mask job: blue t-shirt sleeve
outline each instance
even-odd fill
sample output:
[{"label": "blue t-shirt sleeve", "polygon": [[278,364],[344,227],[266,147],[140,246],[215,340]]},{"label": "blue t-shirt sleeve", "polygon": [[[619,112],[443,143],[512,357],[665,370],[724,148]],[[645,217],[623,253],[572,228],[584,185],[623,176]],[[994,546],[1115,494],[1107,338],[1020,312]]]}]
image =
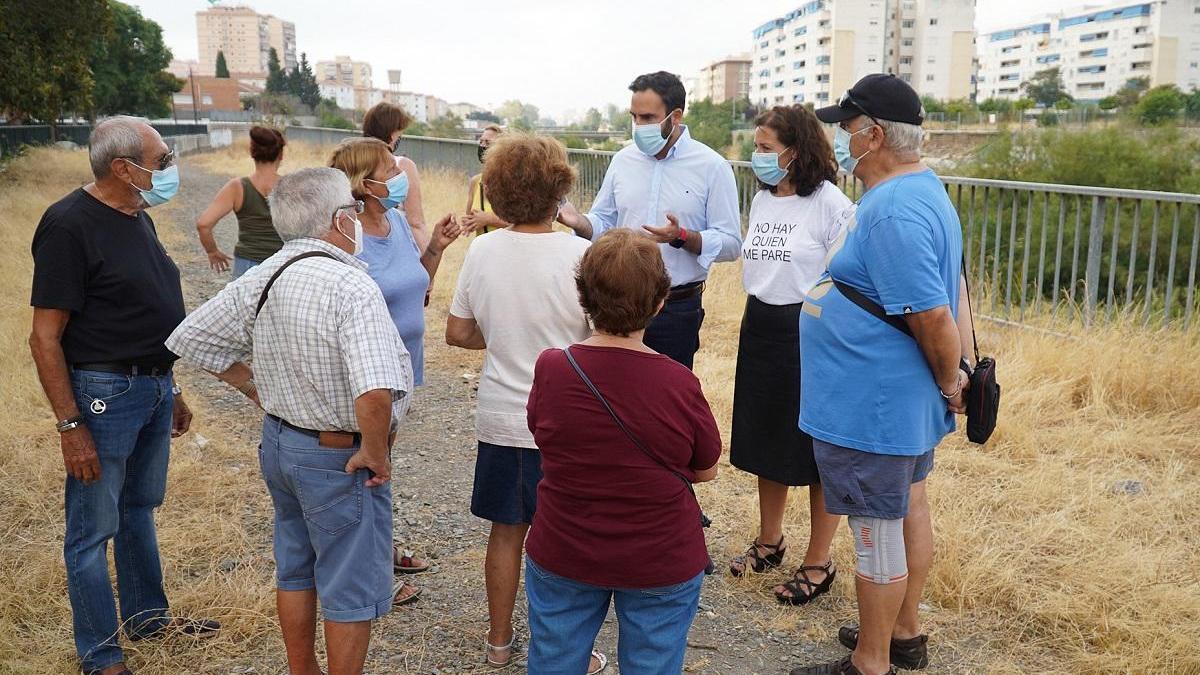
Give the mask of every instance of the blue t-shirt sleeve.
[{"label": "blue t-shirt sleeve", "polygon": [[865,269],[879,298],[879,303],[889,315],[920,312],[949,304],[949,297],[942,278],[932,230],[928,224],[906,219],[888,217],[874,223],[864,241]]}]

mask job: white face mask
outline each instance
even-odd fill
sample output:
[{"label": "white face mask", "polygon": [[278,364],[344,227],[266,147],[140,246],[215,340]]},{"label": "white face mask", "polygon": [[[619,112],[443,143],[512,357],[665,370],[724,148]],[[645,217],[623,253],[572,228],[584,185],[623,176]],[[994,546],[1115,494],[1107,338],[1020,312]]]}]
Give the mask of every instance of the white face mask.
[{"label": "white face mask", "polygon": [[357,256],[363,251],[363,229],[361,221],[354,215],[354,236],[350,237],[343,232],[340,227],[340,221],[335,221],[335,228],[337,232],[354,244],[354,248],[352,254]]}]

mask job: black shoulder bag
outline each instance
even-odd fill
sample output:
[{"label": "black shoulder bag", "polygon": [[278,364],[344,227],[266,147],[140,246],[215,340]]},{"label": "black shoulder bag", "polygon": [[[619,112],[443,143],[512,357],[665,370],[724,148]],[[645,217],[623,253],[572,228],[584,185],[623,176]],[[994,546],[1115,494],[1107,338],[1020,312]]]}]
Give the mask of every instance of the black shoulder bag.
[{"label": "black shoulder bag", "polygon": [[[696,501],[700,511],[700,522],[703,528],[711,526],[711,521],[705,514],[699,504],[692,482],[684,475],[669,466],[647,448],[641,441],[624,423],[579,365],[571,353],[569,348],[562,349],[570,365],[595,397],[607,411],[618,427],[640,451],[657,464],[677,477],[682,481],[691,495]],[[706,576],[715,573],[715,566],[710,558],[705,570]]]},{"label": "black shoulder bag", "polygon": [[[963,362],[962,367],[969,377],[969,385],[966,396],[967,412],[967,437],[972,443],[985,444],[996,427],[1000,402],[1000,387],[996,378],[996,361],[991,357],[981,357],[974,329],[974,320],[968,281],[967,294],[968,308],[972,318],[972,341],[977,362],[973,370]],[[845,297],[864,310],[903,333],[915,339],[906,321],[899,316],[887,314],[883,307],[873,301],[856,288],[831,277],[834,284]],[[963,277],[966,281],[964,258]]]},{"label": "black shoulder bag", "polygon": [[288,260],[276,270],[268,280],[261,293],[256,307],[255,318],[260,313],[267,300],[270,289],[286,269],[293,264],[303,259],[318,257],[322,257],[337,260],[334,256],[324,251],[315,250],[300,254]]}]

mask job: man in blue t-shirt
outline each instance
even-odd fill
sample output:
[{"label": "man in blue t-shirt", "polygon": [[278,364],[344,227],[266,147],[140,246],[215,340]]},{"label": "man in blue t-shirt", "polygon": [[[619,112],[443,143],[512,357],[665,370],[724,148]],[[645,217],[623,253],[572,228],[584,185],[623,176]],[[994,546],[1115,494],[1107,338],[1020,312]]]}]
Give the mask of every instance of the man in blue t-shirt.
[{"label": "man in blue t-shirt", "polygon": [[924,480],[932,468],[934,448],[955,426],[954,413],[963,413],[966,376],[959,367],[962,350],[956,318],[962,248],[960,221],[939,179],[920,163],[923,111],[918,95],[899,78],[883,74],[864,77],[833,106],[815,111],[822,121],[836,124],[834,149],[840,166],[868,187],[846,229],[829,254],[828,272],[809,293],[801,314],[802,367],[800,428],[812,436],[828,512],[847,515],[856,543],[859,627],[842,627],[838,640],[855,651],[840,662],[794,669],[793,675],[828,673],[875,675],[893,672],[893,666],[922,669],[927,663],[926,636],[920,633],[918,606],[933,554],[932,531]]}]

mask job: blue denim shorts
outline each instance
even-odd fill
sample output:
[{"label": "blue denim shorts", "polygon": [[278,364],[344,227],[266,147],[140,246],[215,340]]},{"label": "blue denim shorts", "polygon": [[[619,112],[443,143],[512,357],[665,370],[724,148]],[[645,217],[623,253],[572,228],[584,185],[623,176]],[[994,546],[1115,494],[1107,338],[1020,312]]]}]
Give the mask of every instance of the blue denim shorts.
[{"label": "blue denim shorts", "polygon": [[537,486],[542,477],[540,452],[534,448],[507,447],[479,441],[471,502],[471,514],[494,523],[509,524],[531,524],[536,508]]},{"label": "blue denim shorts", "polygon": [[259,452],[262,473],[274,504],[274,549],[277,589],[288,591],[315,589],[325,620],[336,622],[372,621],[390,611],[393,575],[391,484],[368,489],[364,484],[369,476],[365,469],[348,475],[343,468],[357,449],[332,449],[321,446],[315,438],[284,426],[269,416],[264,421],[262,441]]},{"label": "blue denim shorts", "polygon": [[924,480],[933,469],[934,453],[932,449],[919,456],[907,456],[876,454],[835,445],[813,438],[814,457],[819,470],[828,514],[874,517],[890,520],[901,519],[907,515],[911,485]]}]

